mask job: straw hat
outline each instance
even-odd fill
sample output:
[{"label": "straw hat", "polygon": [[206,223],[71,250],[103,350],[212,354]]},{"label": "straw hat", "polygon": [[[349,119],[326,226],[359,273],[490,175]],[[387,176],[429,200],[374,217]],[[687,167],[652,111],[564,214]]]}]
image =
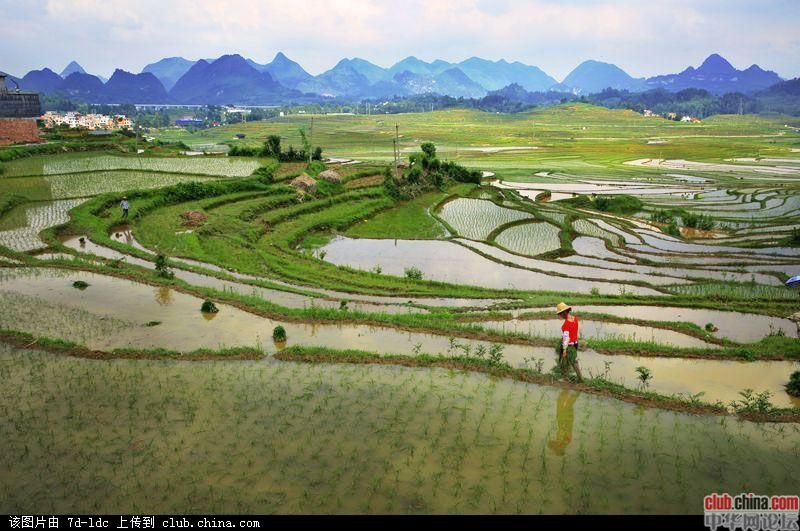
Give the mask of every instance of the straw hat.
[{"label": "straw hat", "polygon": [[557,305],[556,312],[558,314],[560,314],[564,312],[572,309],[571,306],[570,306],[563,302],[562,302]]}]

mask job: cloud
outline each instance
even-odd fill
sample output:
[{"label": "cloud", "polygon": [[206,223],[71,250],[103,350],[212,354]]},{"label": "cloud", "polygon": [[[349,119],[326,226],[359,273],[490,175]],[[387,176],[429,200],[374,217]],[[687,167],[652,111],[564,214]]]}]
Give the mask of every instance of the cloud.
[{"label": "cloud", "polygon": [[281,50],[316,74],[333,66],[340,58],[358,56],[388,67],[409,54],[425,59],[460,60],[475,55],[493,59],[519,60],[536,65],[560,79],[584,59],[598,59],[616,63],[636,77],[678,71],[691,64],[698,65],[709,53],[719,52],[741,68],[756,62],[785,76],[800,75],[800,43],[795,33],[800,24],[800,2],[789,0],[724,0],[643,2],[636,0],[421,0],[303,0],[299,2],[268,0],[240,0],[231,3],[214,0],[0,0],[0,30],[4,36],[0,49],[0,69],[18,74],[47,65],[57,70],[74,58],[90,71],[107,75],[116,67],[138,72],[146,64],[167,56],[181,55],[192,59],[236,53],[264,62]]}]

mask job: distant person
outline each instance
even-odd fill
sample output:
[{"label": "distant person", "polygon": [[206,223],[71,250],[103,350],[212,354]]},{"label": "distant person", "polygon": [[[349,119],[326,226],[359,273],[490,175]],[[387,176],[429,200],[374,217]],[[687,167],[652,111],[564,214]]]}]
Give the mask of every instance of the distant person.
[{"label": "distant person", "polygon": [[121,202],[120,205],[123,214],[122,217],[123,221],[128,219],[129,209],[129,203],[127,199],[127,197],[123,197]]},{"label": "distant person", "polygon": [[583,381],[577,357],[579,344],[579,323],[577,318],[572,313],[572,308],[564,302],[558,304],[556,309],[559,317],[564,321],[561,328],[562,332],[562,339],[558,362],[559,369],[564,376],[568,376],[570,368],[574,369],[579,382]]}]

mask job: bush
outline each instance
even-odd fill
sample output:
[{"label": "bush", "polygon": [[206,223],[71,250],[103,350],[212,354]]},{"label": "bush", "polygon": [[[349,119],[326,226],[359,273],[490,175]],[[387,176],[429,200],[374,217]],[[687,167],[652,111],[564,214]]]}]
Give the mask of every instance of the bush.
[{"label": "bush", "polygon": [[664,232],[669,235],[680,238],[682,236],[677,222],[674,219],[665,227]]},{"label": "bush", "polygon": [[274,182],[274,177],[273,170],[271,166],[261,166],[253,172],[253,176],[259,177],[259,181],[265,184],[270,184]]},{"label": "bush", "polygon": [[285,342],[287,339],[287,335],[286,331],[284,327],[278,324],[273,330],[272,338],[276,342]]},{"label": "bush", "polygon": [[312,177],[317,177],[317,175],[325,170],[325,165],[320,161],[315,160],[308,164],[306,169],[306,173]]},{"label": "bush", "polygon": [[258,148],[243,146],[234,145],[230,148],[228,152],[228,156],[249,157],[255,157],[259,156],[262,152]]},{"label": "bush", "polygon": [[716,227],[716,223],[712,217],[707,215],[700,215],[698,223],[698,229],[705,231],[711,231]]},{"label": "bush", "polygon": [[731,406],[737,413],[754,414],[768,414],[773,413],[775,409],[770,400],[772,394],[769,390],[761,393],[756,393],[751,389],[746,389],[738,394],[743,398],[739,401],[732,401]]},{"label": "bush", "polygon": [[478,171],[472,171],[454,162],[447,161],[440,164],[439,167],[440,171],[450,178],[458,182],[466,183],[481,184],[482,174]]},{"label": "bush", "polygon": [[72,285],[73,287],[82,291],[86,289],[90,286],[87,282],[83,281],[74,281]]},{"label": "bush", "polygon": [[210,300],[205,300],[201,306],[201,313],[208,313],[215,314],[219,312],[219,310],[216,306],[214,302]]},{"label": "bush", "polygon": [[409,279],[416,280],[423,280],[423,275],[422,271],[418,268],[414,267],[404,269],[405,276]]},{"label": "bush", "polygon": [[653,212],[650,217],[651,221],[658,223],[668,224],[672,222],[674,218],[670,213],[664,210],[658,210]]},{"label": "bush", "polygon": [[163,278],[171,279],[174,277],[174,273],[169,267],[167,258],[163,255],[159,254],[155,261],[155,269],[159,276]]},{"label": "bush", "polygon": [[699,217],[697,214],[689,213],[685,213],[682,217],[682,221],[684,226],[690,228],[697,228],[699,223]]},{"label": "bush", "polygon": [[641,200],[636,197],[628,195],[621,195],[613,196],[599,195],[594,201],[594,208],[601,211],[619,214],[633,214],[642,210],[643,204]]},{"label": "bush", "polygon": [[800,371],[795,371],[791,376],[788,384],[785,385],[787,393],[791,395],[796,397],[800,397]]}]

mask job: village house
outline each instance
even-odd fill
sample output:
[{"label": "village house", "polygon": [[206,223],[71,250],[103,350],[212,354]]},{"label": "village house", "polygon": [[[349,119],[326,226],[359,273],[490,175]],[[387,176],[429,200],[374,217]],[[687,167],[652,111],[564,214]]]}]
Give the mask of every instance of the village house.
[{"label": "village house", "polygon": [[62,113],[49,111],[40,117],[46,128],[50,128],[58,126],[66,126],[73,129],[102,130],[129,129],[133,129],[133,123],[131,119],[124,115],[109,116],[101,114],[84,114],[77,112],[70,112]]}]

